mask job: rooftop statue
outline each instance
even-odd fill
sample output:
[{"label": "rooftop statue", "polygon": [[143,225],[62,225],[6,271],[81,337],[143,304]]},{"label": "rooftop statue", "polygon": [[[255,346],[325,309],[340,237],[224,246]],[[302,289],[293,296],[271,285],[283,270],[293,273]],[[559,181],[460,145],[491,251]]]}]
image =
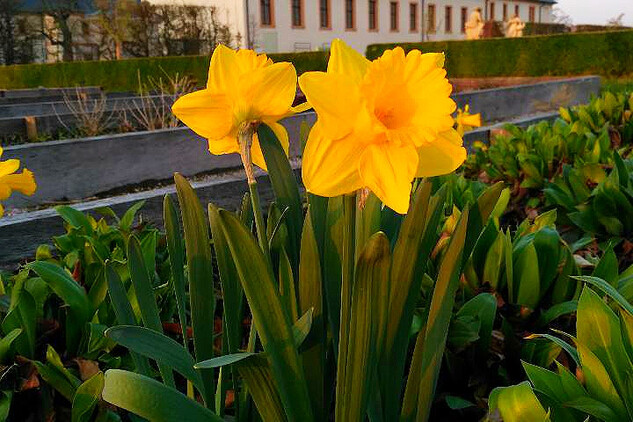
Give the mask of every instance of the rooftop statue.
[{"label": "rooftop statue", "polygon": [[523,37],[523,31],[526,25],[520,18],[516,13],[508,22],[504,24],[505,28],[505,33],[506,37],[513,38]]},{"label": "rooftop statue", "polygon": [[465,24],[466,40],[473,40],[480,39],[483,33],[484,23],[481,14],[481,8],[476,8],[470,15],[468,20]]}]

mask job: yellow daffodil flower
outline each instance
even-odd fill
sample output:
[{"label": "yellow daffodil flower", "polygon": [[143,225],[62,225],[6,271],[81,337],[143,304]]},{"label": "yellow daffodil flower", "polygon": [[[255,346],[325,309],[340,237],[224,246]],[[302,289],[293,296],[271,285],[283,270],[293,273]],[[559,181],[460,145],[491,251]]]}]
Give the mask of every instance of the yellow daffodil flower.
[{"label": "yellow daffodil flower", "polygon": [[[257,55],[253,50],[234,50],[220,44],[214,51],[210,64],[206,88],[180,97],[172,107],[173,113],[186,125],[198,134],[208,140],[209,151],[213,154],[241,153],[246,168],[252,162],[261,168],[267,169],[255,131],[256,126],[260,123],[266,123],[273,131],[287,153],[289,143],[288,135],[284,127],[277,122],[282,118],[300,110],[291,108],[296,92],[297,74],[292,64],[286,62],[274,63],[264,54]],[[240,144],[240,134],[245,140]]]},{"label": "yellow daffodil flower", "polygon": [[[4,161],[0,161],[0,200],[7,200],[14,190],[26,195],[33,195],[36,189],[36,185],[33,173],[26,169],[19,173],[16,173],[20,166],[20,161],[16,159],[11,159]],[[0,218],[4,213],[4,209],[0,203]],[[3,150],[0,146],[0,157],[2,156]]]},{"label": "yellow daffodil flower", "polygon": [[327,72],[309,72],[299,77],[299,84],[309,103],[316,111],[318,118],[310,133],[303,156],[303,180],[307,190],[318,195],[330,197],[351,193],[364,188],[370,189],[389,207],[400,214],[408,211],[412,181],[416,178],[450,173],[460,166],[467,156],[461,138],[453,128],[454,122],[451,116],[456,106],[450,95],[452,88],[446,77],[443,54],[422,54],[415,49],[406,55],[401,48],[386,51],[380,58],[371,62],[338,39],[332,45]]},{"label": "yellow daffodil flower", "polygon": [[466,105],[464,110],[458,109],[457,114],[455,121],[457,126],[456,130],[462,137],[465,132],[469,131],[476,127],[480,127],[482,125],[481,116],[479,113],[475,114],[470,114],[469,109],[469,105]]}]

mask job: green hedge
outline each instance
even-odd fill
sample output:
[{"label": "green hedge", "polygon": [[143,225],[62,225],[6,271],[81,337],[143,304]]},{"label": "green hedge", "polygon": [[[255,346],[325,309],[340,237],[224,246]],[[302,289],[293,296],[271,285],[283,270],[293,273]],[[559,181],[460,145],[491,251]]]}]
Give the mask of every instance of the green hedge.
[{"label": "green hedge", "polygon": [[[447,70],[450,77],[526,76],[545,76],[593,74],[611,77],[633,74],[633,31],[618,31],[616,32],[582,33],[524,37],[515,39],[487,39],[471,41],[446,41],[398,44],[406,50],[419,49],[425,52],[445,52],[447,57]],[[375,44],[368,46],[366,56],[371,59],[380,56],[384,50],[392,48],[397,44]]]},{"label": "green hedge", "polygon": [[[38,64],[16,65],[0,67],[0,89],[11,89],[45,87],[100,86],[109,91],[134,91],[138,89],[138,80],[137,75],[140,71],[141,78],[145,80],[149,77],[158,78],[166,75],[187,75],[195,79],[200,86],[206,82],[209,62],[209,56],[180,56],[178,57],[158,57],[131,59],[112,61],[90,61],[64,62],[48,64]],[[311,70],[326,70],[328,55],[324,52],[305,52],[303,53],[275,54],[268,55],[275,61],[289,61],[293,63],[299,73]]]},{"label": "green hedge", "polygon": [[[450,77],[528,76],[598,74],[603,76],[614,77],[633,74],[633,31],[629,31],[533,36],[516,39],[488,39],[473,41],[452,41],[399,44],[407,50],[416,48],[426,52],[445,52],[447,56],[447,66]],[[19,65],[0,67],[0,89],[9,89],[41,87],[100,86],[109,91],[133,91],[138,88],[137,73],[144,79],[176,74],[192,76],[201,86],[206,80],[209,57],[205,56],[180,56],[131,59],[114,61],[90,61],[63,63]],[[326,70],[328,52],[306,52],[269,55],[275,61],[291,61],[300,73],[311,70]],[[378,57],[385,49],[393,48],[396,44],[377,44],[368,46],[366,54],[371,59]]]}]

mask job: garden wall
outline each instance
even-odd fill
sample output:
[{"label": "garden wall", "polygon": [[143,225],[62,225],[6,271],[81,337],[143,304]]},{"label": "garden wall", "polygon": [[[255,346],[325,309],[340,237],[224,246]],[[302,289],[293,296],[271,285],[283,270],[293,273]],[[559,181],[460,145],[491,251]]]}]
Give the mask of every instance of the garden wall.
[{"label": "garden wall", "polygon": [[[445,52],[448,75],[453,78],[466,77],[570,75],[594,74],[612,77],[625,75],[633,73],[633,30],[622,31],[534,36],[510,39],[506,38],[485,39],[470,41],[446,41],[398,44],[406,50],[419,49],[424,52]],[[396,44],[374,44],[367,47],[366,56],[371,59],[378,57],[387,49],[393,48]]]}]

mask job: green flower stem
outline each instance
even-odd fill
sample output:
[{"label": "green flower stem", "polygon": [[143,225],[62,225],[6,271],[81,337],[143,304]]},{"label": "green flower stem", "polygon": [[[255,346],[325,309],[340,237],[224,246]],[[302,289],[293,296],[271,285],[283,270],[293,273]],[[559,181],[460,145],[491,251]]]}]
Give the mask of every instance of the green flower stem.
[{"label": "green flower stem", "polygon": [[257,187],[257,182],[254,180],[249,182],[249,188],[251,200],[255,222],[258,240],[260,246],[269,264],[271,264],[270,251],[262,214],[260,202],[260,198]]},{"label": "green flower stem", "polygon": [[[344,196],[343,214],[344,224],[342,258],[341,310],[337,367],[337,376],[336,397],[340,398],[344,397],[344,390],[346,387],[344,382],[347,363],[350,312],[352,287],[354,280],[355,258],[356,194]],[[336,420],[339,420],[339,411],[345,408],[345,403],[336,402]]]}]

